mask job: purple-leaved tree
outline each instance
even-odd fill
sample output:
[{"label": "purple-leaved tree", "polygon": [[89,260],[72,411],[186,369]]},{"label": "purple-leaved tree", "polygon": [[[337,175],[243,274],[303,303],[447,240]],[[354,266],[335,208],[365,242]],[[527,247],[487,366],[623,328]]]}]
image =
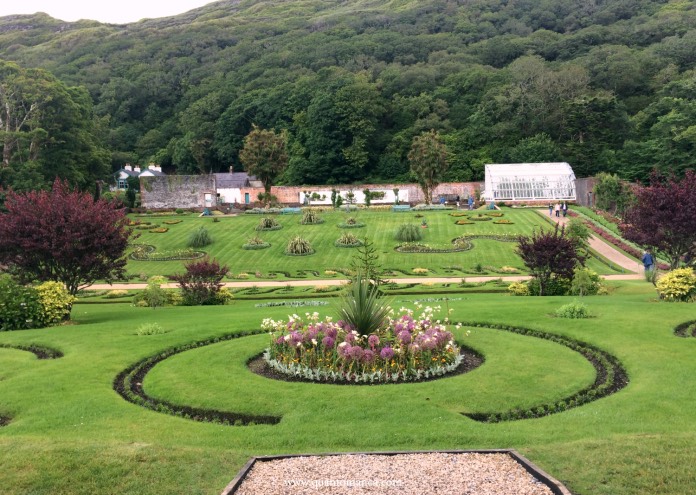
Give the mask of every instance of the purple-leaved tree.
[{"label": "purple-leaved tree", "polygon": [[529,268],[531,275],[539,282],[539,295],[546,295],[550,283],[555,279],[563,279],[572,280],[574,269],[578,264],[584,265],[585,258],[577,252],[577,241],[566,235],[564,227],[560,227],[556,224],[554,230],[540,231],[534,231],[530,237],[524,236],[519,236],[517,251],[524,263]]},{"label": "purple-leaved tree", "polygon": [[24,193],[8,192],[5,204],[6,213],[0,214],[0,260],[10,266],[17,268],[20,276],[29,280],[56,281],[64,283],[71,295],[99,280],[111,283],[125,275],[126,251],[131,233],[124,210],[104,200],[94,200],[91,194],[71,189],[66,182],[56,179],[51,191],[32,191]]},{"label": "purple-leaved tree", "polygon": [[665,180],[656,174],[652,176],[651,185],[646,187],[637,187],[634,192],[635,200],[627,209],[624,215],[624,223],[620,226],[625,238],[645,247],[649,247],[668,258],[672,269],[677,268],[681,259],[692,260],[696,257],[696,171],[687,170],[683,179],[678,180],[673,177]]}]

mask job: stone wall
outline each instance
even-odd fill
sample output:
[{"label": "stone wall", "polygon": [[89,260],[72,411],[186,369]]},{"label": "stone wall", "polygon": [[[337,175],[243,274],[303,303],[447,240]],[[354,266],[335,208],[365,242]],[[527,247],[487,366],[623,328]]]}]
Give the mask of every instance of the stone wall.
[{"label": "stone wall", "polygon": [[[385,198],[381,200],[373,200],[372,204],[393,204],[393,189],[399,188],[399,197],[402,203],[418,204],[425,202],[423,194],[418,184],[361,184],[361,185],[311,186],[273,186],[270,193],[275,195],[280,203],[290,205],[301,205],[306,191],[310,193],[316,192],[327,197],[323,200],[312,201],[312,204],[331,204],[330,197],[332,188],[338,190],[344,198],[349,191],[353,192],[358,203],[362,203],[364,188],[373,191],[385,191]],[[433,195],[433,201],[437,202],[439,194],[451,194],[458,195],[464,198],[471,194],[475,196],[475,190],[483,191],[484,182],[459,182],[457,183],[443,183],[436,188]],[[249,194],[250,202],[255,204],[258,200],[258,194],[264,192],[263,188],[241,188],[241,199],[245,198],[245,194]]]},{"label": "stone wall", "polygon": [[[215,206],[217,195],[214,176],[208,175],[189,176],[185,175],[169,175],[156,177],[140,177],[141,203],[144,208],[152,209],[203,208],[207,206]],[[212,204],[206,204],[206,193],[212,200]]]},{"label": "stone wall", "polygon": [[593,190],[597,182],[597,178],[592,177],[588,178],[576,179],[575,183],[576,189],[576,203],[582,206],[594,207],[595,203],[594,193]]}]

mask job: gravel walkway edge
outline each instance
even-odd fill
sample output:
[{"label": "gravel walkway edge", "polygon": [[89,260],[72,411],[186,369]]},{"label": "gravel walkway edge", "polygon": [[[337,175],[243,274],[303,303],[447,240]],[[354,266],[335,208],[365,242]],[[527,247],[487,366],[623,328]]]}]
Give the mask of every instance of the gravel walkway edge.
[{"label": "gravel walkway edge", "polygon": [[266,495],[365,494],[415,494],[430,495],[454,493],[453,486],[457,486],[456,493],[475,495],[573,495],[562,484],[512,449],[484,450],[340,453],[266,456],[252,457],[227,487],[223,490],[222,495],[246,495],[262,493]]}]

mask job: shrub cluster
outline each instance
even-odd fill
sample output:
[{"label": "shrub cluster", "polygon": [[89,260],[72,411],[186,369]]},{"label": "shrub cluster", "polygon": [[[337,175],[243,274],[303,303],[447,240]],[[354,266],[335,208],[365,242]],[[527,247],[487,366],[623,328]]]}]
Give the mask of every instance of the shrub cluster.
[{"label": "shrub cluster", "polygon": [[314,210],[310,209],[304,209],[303,212],[303,216],[300,222],[303,225],[315,225],[323,223],[325,221],[319,217],[318,213]]},{"label": "shrub cluster", "polygon": [[243,249],[248,250],[257,250],[264,249],[270,247],[270,243],[267,242],[258,236],[253,237],[248,239],[246,243],[242,247]]},{"label": "shrub cluster", "polygon": [[200,248],[211,244],[213,240],[208,230],[204,226],[199,226],[199,228],[191,232],[187,244],[188,248]]},{"label": "shrub cluster", "polygon": [[195,261],[188,263],[185,267],[185,273],[173,276],[172,279],[178,282],[180,286],[184,305],[214,305],[225,304],[231,300],[233,296],[227,289],[223,288],[222,279],[226,274],[228,270],[228,266],[222,266],[215,260],[206,258],[199,261]]},{"label": "shrub cluster", "polygon": [[580,319],[589,318],[590,316],[588,309],[586,305],[578,301],[574,301],[565,305],[564,305],[557,309],[554,313],[556,317],[572,319]]},{"label": "shrub cluster", "polygon": [[38,328],[55,325],[69,318],[72,305],[77,298],[70,295],[66,288],[58,282],[45,282],[35,287],[22,285],[13,280],[9,275],[1,275],[0,280],[0,331],[15,330],[33,328]]},{"label": "shrub cluster", "polygon": [[282,225],[277,222],[273,217],[262,217],[256,229],[258,231],[272,231],[282,229]]},{"label": "shrub cluster", "polygon": [[289,240],[285,250],[285,255],[298,256],[312,255],[315,252],[311,245],[309,241],[298,235]]},{"label": "shrub cluster", "polygon": [[656,287],[661,299],[669,301],[682,301],[687,302],[696,300],[696,274],[693,268],[682,268],[670,271],[659,279],[656,284]]},{"label": "shrub cluster", "polygon": [[413,242],[420,241],[422,237],[421,229],[417,225],[413,224],[401,224],[395,234],[396,241],[405,242]]},{"label": "shrub cluster", "polygon": [[347,247],[349,248],[354,247],[358,247],[363,245],[363,241],[362,241],[357,237],[354,234],[346,232],[341,235],[335,242],[335,247]]}]

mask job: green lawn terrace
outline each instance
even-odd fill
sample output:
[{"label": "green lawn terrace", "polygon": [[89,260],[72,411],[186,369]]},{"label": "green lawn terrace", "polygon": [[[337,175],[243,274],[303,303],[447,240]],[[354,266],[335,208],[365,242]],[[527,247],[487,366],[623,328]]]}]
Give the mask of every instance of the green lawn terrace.
[{"label": "green lawn terrace", "polygon": [[[190,233],[201,225],[209,230],[214,242],[200,250],[228,266],[232,279],[242,273],[242,279],[254,280],[345,277],[340,272],[349,268],[356,253],[355,248],[337,248],[334,243],[347,230],[361,238],[367,236],[374,245],[380,264],[388,277],[412,277],[417,275],[414,269],[426,269],[426,277],[460,277],[476,275],[511,275],[500,269],[504,267],[516,268],[520,274],[526,274],[526,269],[515,251],[517,243],[477,237],[472,240],[473,248],[467,251],[440,253],[402,253],[395,250],[400,243],[394,236],[400,224],[409,223],[420,226],[425,221],[427,228],[419,227],[423,237],[421,242],[433,248],[452,249],[452,240],[462,235],[483,236],[505,236],[530,235],[533,229],[551,228],[548,219],[532,210],[503,208],[501,217],[493,217],[488,221],[473,221],[469,224],[459,225],[455,222],[471,216],[486,216],[487,210],[466,211],[456,210],[395,213],[389,210],[372,208],[349,212],[327,209],[318,213],[324,222],[317,225],[300,225],[301,215],[273,215],[282,228],[278,230],[259,232],[255,230],[263,215],[246,215],[213,217],[177,216],[178,223],[166,224],[167,216],[133,216],[132,220],[150,222],[151,229],[134,230],[141,235],[132,242],[154,246],[158,252],[173,253],[185,249]],[[132,277],[145,279],[153,275],[169,275],[182,271],[185,261],[137,261],[130,259],[128,265],[128,272]],[[308,256],[288,256],[284,254],[288,240],[299,234],[311,243],[315,253]],[[602,275],[621,273],[620,269],[593,257],[586,264],[593,270]],[[268,249],[244,250],[242,245],[256,235],[272,245]],[[350,216],[366,226],[352,229],[338,228]],[[149,232],[158,227],[167,227],[165,233]],[[502,220],[510,224],[495,223]]]},{"label": "green lawn terrace", "polygon": [[[227,339],[245,332],[258,332],[262,318],[282,319],[305,308],[257,307],[258,301],[237,301],[231,306],[139,308],[126,304],[75,304],[71,326],[0,333],[0,415],[10,419],[0,430],[1,493],[66,494],[118,493],[143,495],[219,493],[251,456],[299,453],[506,448],[514,448],[575,492],[605,495],[682,494],[696,491],[691,465],[696,461],[693,411],[696,406],[695,361],[696,339],[675,337],[674,328],[694,318],[693,303],[658,303],[652,285],[642,281],[609,282],[611,295],[584,297],[594,318],[574,321],[550,316],[571,297],[512,297],[501,294],[469,294],[439,303],[453,309],[452,319],[470,323],[455,331],[456,341],[481,353],[485,362],[474,371],[430,382],[360,387],[277,381],[252,373],[245,364],[269,343],[267,333]],[[593,383],[596,371],[582,355],[555,342],[496,329],[493,325],[513,325],[583,342],[616,357],[629,375],[628,386],[606,397],[539,418],[493,423],[477,422],[465,414],[501,412],[557,402]],[[181,406],[279,418],[275,424],[233,425],[206,423],[149,409],[125,400],[114,389],[116,377],[133,364],[151,356],[167,354],[167,349],[180,349],[159,362],[142,378],[142,389],[155,400]],[[40,359],[26,351],[8,347],[38,345],[62,351],[62,358]],[[157,323],[162,330],[151,335],[137,335],[142,326]],[[398,305],[412,306],[410,296],[398,297]],[[320,307],[305,309],[331,315],[332,308]],[[188,349],[191,343],[204,341],[208,344]]]}]

